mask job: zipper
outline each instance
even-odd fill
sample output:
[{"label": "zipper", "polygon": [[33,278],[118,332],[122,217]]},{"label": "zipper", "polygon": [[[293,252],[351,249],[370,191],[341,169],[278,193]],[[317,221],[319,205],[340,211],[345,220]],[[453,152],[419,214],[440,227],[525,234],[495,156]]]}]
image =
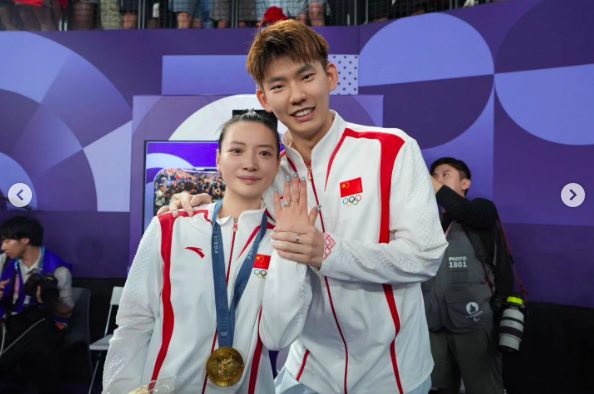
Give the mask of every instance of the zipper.
[{"label": "zipper", "polygon": [[[324,277],[327,291],[331,308],[339,333],[344,345],[346,358],[345,363],[344,388],[346,394],[348,393],[347,387],[348,365],[349,354],[348,351],[348,347],[334,308],[332,296],[329,283],[327,277]],[[317,205],[319,206],[319,202],[313,178],[313,173],[311,167],[311,159],[309,165],[303,161],[308,170],[308,178],[311,182],[313,190]],[[325,228],[322,213],[320,209],[319,214],[320,218],[323,232],[325,232]]]},{"label": "zipper", "polygon": [[237,231],[238,223],[237,219],[234,219],[233,232],[236,233]]},{"label": "zipper", "polygon": [[[311,159],[309,165],[304,161],[304,165],[305,164],[308,171],[308,179],[311,181],[312,187],[316,201],[316,203],[319,207],[319,202],[316,190],[315,183],[313,179],[313,173],[311,167]],[[325,232],[325,227],[322,214],[322,212],[320,209],[319,214],[320,218],[323,232]]]}]

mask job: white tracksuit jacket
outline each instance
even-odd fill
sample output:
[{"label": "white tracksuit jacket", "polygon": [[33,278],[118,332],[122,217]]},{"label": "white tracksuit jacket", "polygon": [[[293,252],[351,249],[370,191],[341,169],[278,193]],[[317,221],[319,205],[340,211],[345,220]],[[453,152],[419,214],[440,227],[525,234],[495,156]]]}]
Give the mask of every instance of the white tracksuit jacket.
[{"label": "white tracksuit jacket", "polygon": [[[285,176],[295,173],[308,177],[308,202],[311,210],[317,203],[323,205],[317,221],[317,228],[324,232],[326,242],[323,265],[319,272],[306,266],[282,259],[274,251],[268,272],[264,294],[260,332],[264,345],[272,350],[291,346],[286,367],[299,382],[319,393],[398,393],[403,394],[414,390],[430,376],[433,366],[421,287],[421,283],[435,275],[440,265],[447,243],[439,221],[437,204],[427,168],[416,141],[400,130],[369,127],[346,123],[337,113],[331,129],[313,149],[310,171],[297,151],[285,139],[286,151],[273,186],[282,192]],[[272,194],[267,192],[264,197],[267,206],[272,207]]]},{"label": "white tracksuit jacket", "polygon": [[[261,242],[252,274],[236,311],[236,327],[233,346],[242,354],[245,364],[244,374],[238,383],[230,387],[217,387],[205,376],[205,365],[212,351],[219,347],[216,338],[216,311],[211,257],[212,215],[214,204],[196,208],[192,218],[183,213],[176,220],[169,214],[154,218],[142,239],[125,285],[116,321],[119,327],[111,340],[103,377],[104,393],[124,394],[155,379],[163,379],[175,376],[177,381],[176,393],[190,394],[211,393],[243,393],[274,394],[273,377],[268,352],[260,340],[258,329],[265,277],[262,273],[270,262],[272,222]],[[221,227],[228,277],[228,300],[232,301],[235,279],[247,256],[260,227],[264,209],[244,212],[238,220],[236,232],[232,231],[235,223],[231,218],[217,219]]]}]

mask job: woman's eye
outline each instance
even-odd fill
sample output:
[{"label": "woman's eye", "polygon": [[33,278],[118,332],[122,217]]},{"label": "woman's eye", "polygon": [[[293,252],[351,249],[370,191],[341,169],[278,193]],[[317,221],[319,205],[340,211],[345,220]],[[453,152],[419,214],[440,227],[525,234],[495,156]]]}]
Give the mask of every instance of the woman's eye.
[{"label": "woman's eye", "polygon": [[271,156],[271,153],[266,151],[264,151],[260,153],[263,155],[266,156]]},{"label": "woman's eye", "polygon": [[231,149],[230,151],[233,153],[241,153],[241,149],[235,148],[237,149]]}]

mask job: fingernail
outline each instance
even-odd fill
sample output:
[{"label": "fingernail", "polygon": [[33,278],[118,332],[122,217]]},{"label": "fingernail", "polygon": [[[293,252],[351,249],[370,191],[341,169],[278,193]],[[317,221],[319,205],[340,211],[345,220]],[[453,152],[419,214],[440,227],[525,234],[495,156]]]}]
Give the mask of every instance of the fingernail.
[{"label": "fingernail", "polygon": [[291,177],[287,175],[286,177],[286,181],[289,182],[291,178],[289,178]]},{"label": "fingernail", "polygon": [[293,176],[295,177],[293,178],[298,178],[298,174],[296,171]]},{"label": "fingernail", "polygon": [[322,205],[318,205],[317,208],[318,212],[321,211],[322,207]]},{"label": "fingernail", "polygon": [[306,180],[305,176],[302,176],[301,179],[302,182],[305,182]]},{"label": "fingernail", "polygon": [[275,187],[274,192],[276,194],[278,194],[278,191]]}]

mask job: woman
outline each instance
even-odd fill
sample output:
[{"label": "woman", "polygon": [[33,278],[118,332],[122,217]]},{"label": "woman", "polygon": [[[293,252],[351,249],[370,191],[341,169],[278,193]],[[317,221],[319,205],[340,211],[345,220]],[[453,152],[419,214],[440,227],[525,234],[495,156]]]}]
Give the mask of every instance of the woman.
[{"label": "woman", "polygon": [[272,252],[271,235],[273,225],[269,224],[261,195],[271,184],[279,169],[279,136],[271,122],[252,111],[233,118],[222,127],[217,156],[217,167],[227,186],[224,200],[195,209],[193,217],[185,215],[175,218],[168,214],[153,219],[140,244],[124,289],[117,318],[118,327],[111,340],[104,373],[104,393],[127,393],[152,381],[175,377],[176,393],[209,393],[223,391],[227,393],[274,393],[273,377],[267,349],[263,347],[259,335],[259,320],[266,273]]}]

